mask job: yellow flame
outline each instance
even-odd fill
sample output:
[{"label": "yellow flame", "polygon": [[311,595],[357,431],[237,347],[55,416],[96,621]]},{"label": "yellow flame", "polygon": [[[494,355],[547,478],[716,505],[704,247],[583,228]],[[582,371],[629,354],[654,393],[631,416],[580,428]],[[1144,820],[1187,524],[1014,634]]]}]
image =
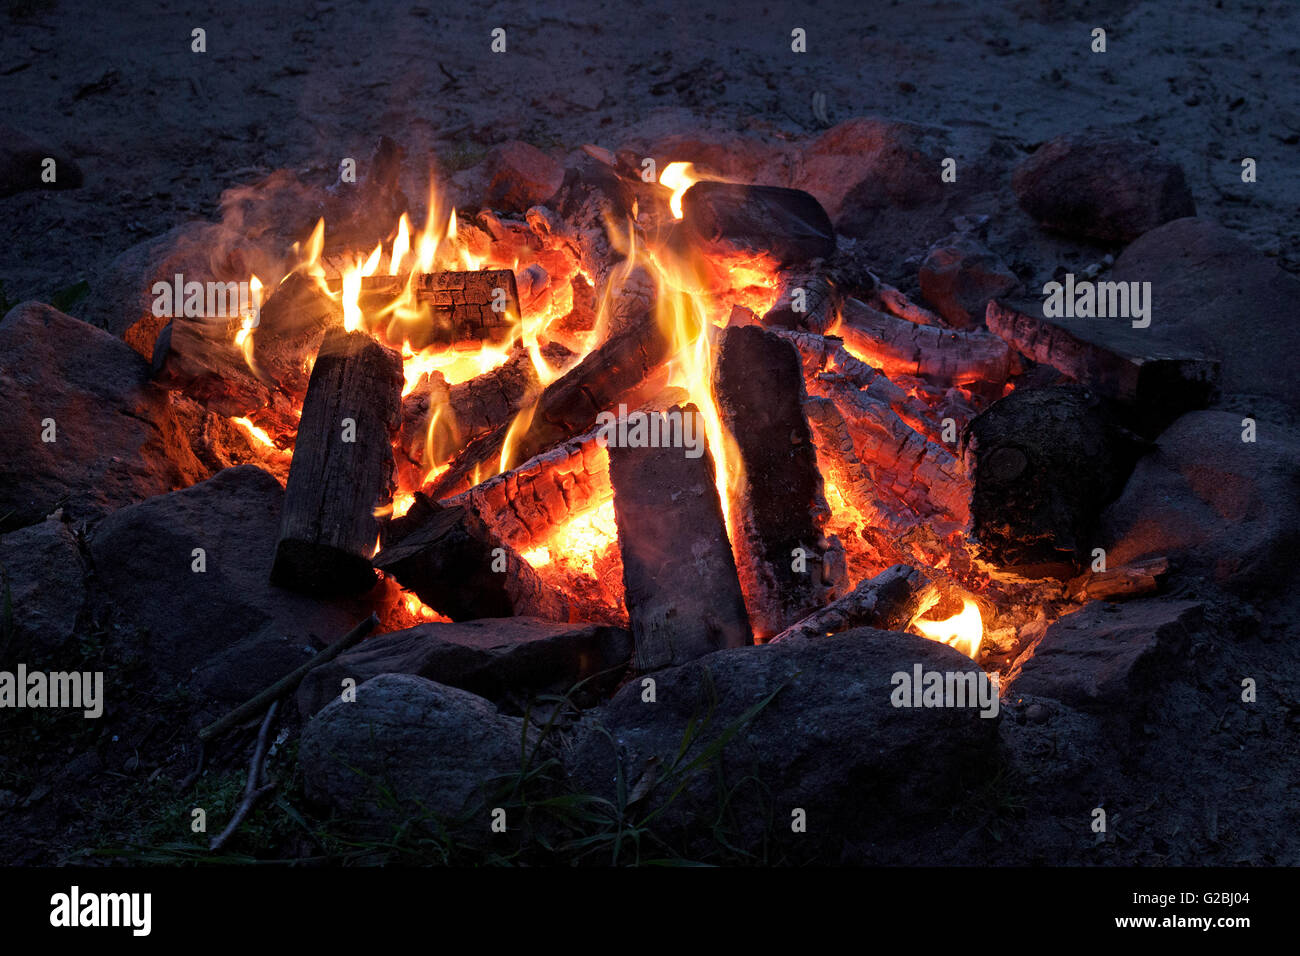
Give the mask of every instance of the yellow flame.
[{"label": "yellow flame", "polygon": [[937,621],[918,618],[912,622],[912,626],[920,635],[954,647],[974,659],[982,642],[983,632],[982,616],[978,604],[969,598],[964,596],[962,611],[946,619]]},{"label": "yellow flame", "polygon": [[254,439],[259,443],[270,448],[277,448],[274,442],[266,431],[245,417],[235,417],[230,420],[240,427]]},{"label": "yellow flame", "polygon": [[674,218],[683,219],[682,204],[682,196],[698,179],[695,175],[693,164],[685,162],[672,162],[667,165],[662,172],[659,179],[659,184],[671,190],[672,194],[669,200],[670,209]]},{"label": "yellow flame", "polygon": [[407,214],[403,213],[399,221],[398,232],[394,242],[390,258],[389,276],[399,276],[401,264],[410,251],[410,240],[409,236],[410,226]]}]

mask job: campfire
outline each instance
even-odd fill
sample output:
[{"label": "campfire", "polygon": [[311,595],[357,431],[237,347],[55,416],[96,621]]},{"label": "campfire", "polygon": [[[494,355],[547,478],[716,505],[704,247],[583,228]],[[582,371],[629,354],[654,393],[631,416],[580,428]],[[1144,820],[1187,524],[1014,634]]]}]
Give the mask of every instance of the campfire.
[{"label": "campfire", "polygon": [[686,162],[670,162],[656,179],[625,157],[592,146],[550,201],[515,214],[451,207],[431,185],[423,210],[396,212],[381,184],[360,186],[338,229],[324,217],[266,274],[247,275],[250,302],[229,320],[174,318],[153,349],[156,379],[226,415],[256,443],[287,484],[273,582],[309,594],[381,593],[389,626],[519,615],[630,624],[641,670],[679,663],[716,649],[871,626],[909,631],[951,645],[994,670],[1015,657],[1014,635],[1060,595],[1028,579],[1000,576],[972,536],[972,503],[981,501],[968,434],[976,416],[1010,392],[1025,364],[1003,339],[984,330],[956,328],[873,275],[850,248],[841,248],[818,200],[802,190],[728,181]]}]

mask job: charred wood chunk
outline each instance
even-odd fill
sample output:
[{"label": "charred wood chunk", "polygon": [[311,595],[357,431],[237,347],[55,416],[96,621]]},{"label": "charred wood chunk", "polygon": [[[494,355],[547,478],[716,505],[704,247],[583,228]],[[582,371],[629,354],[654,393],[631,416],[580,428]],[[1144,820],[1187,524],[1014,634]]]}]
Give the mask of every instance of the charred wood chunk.
[{"label": "charred wood chunk", "polygon": [[753,325],[725,329],[721,336],[713,385],[722,422],[735,444],[739,459],[737,552],[756,634],[766,639],[823,605],[830,591],[843,585],[843,553],[836,540],[827,540],[822,531],[828,512],[810,428],[803,410],[804,391],[800,359],[794,347],[778,335]]},{"label": "charred wood chunk", "polygon": [[829,217],[818,201],[807,192],[787,188],[702,181],[690,187],[682,196],[683,222],[694,244],[709,255],[768,256],[778,265],[784,266],[832,256],[835,250],[835,236]]},{"label": "charred wood chunk", "polygon": [[529,616],[556,621],[569,621],[569,605],[563,595],[548,586],[516,551],[500,542],[470,509],[463,507],[444,507],[419,493],[408,513],[387,523],[374,564],[431,607],[458,622],[481,618]]},{"label": "charred wood chunk", "polygon": [[1135,463],[1141,445],[1114,422],[1112,410],[1099,396],[1082,386],[1068,386],[1016,391],[990,406],[972,421],[964,437],[965,466],[973,481],[972,506],[973,534],[983,559],[1029,576],[1071,577],[1092,550],[1099,511],[1119,494]]},{"label": "charred wood chunk", "polygon": [[365,334],[331,330],[324,339],[307,390],[284,499],[279,540],[271,577],[274,584],[311,593],[359,592],[368,589],[375,581],[370,561],[379,533],[374,508],[388,497],[394,467],[392,445],[397,428],[403,378],[400,354],[385,348]]},{"label": "charred wood chunk", "polygon": [[815,271],[793,270],[781,273],[776,304],[763,316],[762,324],[767,327],[823,334],[837,323],[839,315],[839,304],[836,290],[829,280]]},{"label": "charred wood chunk", "polygon": [[303,395],[308,383],[308,359],[317,354],[327,329],[343,325],[342,307],[312,278],[301,273],[293,273],[277,286],[260,310],[259,322],[251,335],[253,362],[259,374],[272,384],[291,395]]},{"label": "charred wood chunk", "polygon": [[876,310],[854,299],[848,299],[843,305],[838,333],[850,349],[889,375],[900,374],[919,376],[955,385],[974,383],[1001,384],[1009,378],[1016,366],[1013,354],[1004,341],[982,330],[957,330],[917,324]]},{"label": "charred wood chunk", "polygon": [[233,343],[240,324],[237,318],[176,317],[162,329],[155,341],[151,373],[154,384],[171,391],[179,391],[216,413],[230,417],[245,416],[272,403],[272,390],[255,376]]},{"label": "charred wood chunk", "polygon": [[528,460],[516,468],[489,478],[465,492],[445,500],[446,506],[467,506],[486,523],[491,531],[506,544],[519,550],[540,545],[569,520],[604,503],[612,495],[607,454],[596,430],[562,444]]},{"label": "charred wood chunk", "polygon": [[1053,367],[1070,378],[1124,404],[1127,418],[1135,429],[1152,438],[1183,413],[1207,407],[1217,392],[1220,363],[1190,350],[1181,350],[1155,341],[1141,329],[1134,329],[1128,320],[1041,318],[1041,306],[1027,303],[1018,304],[991,300],[985,313],[988,328],[1024,357]]},{"label": "charred wood chunk", "polygon": [[1168,558],[1158,557],[1099,572],[1088,572],[1068,582],[1066,590],[1069,597],[1075,601],[1102,600],[1113,601],[1152,593],[1157,590],[1169,567]]},{"label": "charred wood chunk", "polygon": [[716,486],[713,461],[704,446],[704,418],[692,405],[657,415],[658,435],[670,434],[675,418],[679,435],[691,442],[660,442],[661,447],[629,447],[611,442],[607,448],[619,542],[624,572],[625,598],[635,642],[636,665],[641,672],[681,664],[717,650],[752,644],[748,618]]},{"label": "charred wood chunk", "polygon": [[430,345],[446,345],[475,340],[500,345],[520,336],[520,312],[518,292],[514,274],[512,270],[485,270],[474,272],[441,272],[419,276],[416,294],[419,301],[427,301],[431,307],[431,326],[428,333],[428,341],[412,345],[418,348]]},{"label": "charred wood chunk", "polygon": [[813,638],[832,635],[853,628],[870,627],[880,630],[902,630],[921,611],[923,598],[930,582],[922,572],[905,564],[897,564],[872,578],[861,581],[852,591],[782,632],[773,639],[773,643],[794,638]]}]

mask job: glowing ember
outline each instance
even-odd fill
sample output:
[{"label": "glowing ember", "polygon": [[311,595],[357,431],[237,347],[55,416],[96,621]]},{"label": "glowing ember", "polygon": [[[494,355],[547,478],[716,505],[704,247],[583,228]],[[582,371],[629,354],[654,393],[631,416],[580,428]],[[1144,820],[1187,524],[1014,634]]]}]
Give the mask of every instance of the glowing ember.
[{"label": "glowing ember", "polygon": [[566,570],[594,578],[598,577],[596,563],[601,554],[618,539],[612,498],[596,508],[574,518],[557,531],[542,544],[522,553],[522,557],[535,569],[562,564]]},{"label": "glowing ember", "polygon": [[279,450],[268,433],[245,417],[235,417],[230,420],[236,424],[257,442],[267,447]]}]

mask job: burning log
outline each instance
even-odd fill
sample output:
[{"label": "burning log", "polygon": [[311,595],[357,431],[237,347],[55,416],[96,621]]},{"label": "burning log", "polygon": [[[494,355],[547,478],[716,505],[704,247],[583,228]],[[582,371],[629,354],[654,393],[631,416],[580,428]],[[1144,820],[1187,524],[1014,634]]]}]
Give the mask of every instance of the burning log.
[{"label": "burning log", "polygon": [[349,333],[336,329],[326,335],[308,385],[284,499],[279,540],[270,580],[277,585],[311,593],[343,593],[367,590],[375,581],[370,561],[379,531],[373,509],[388,496],[394,465],[391,445],[397,428],[403,378],[401,355],[381,346],[365,333]]},{"label": "burning log", "polygon": [[1118,495],[1133,468],[1140,445],[1113,421],[1097,396],[1081,386],[1066,385],[1051,388],[1018,390],[991,405],[972,421],[964,437],[964,463],[974,482],[971,500],[973,531],[982,558],[1003,567],[1013,567],[1026,576],[1073,577],[1074,567],[1087,556],[1095,538],[1095,522],[1102,507]]},{"label": "burning log", "polygon": [[1156,434],[1181,414],[1208,406],[1217,389],[1220,363],[1193,352],[1160,344],[1127,322],[1040,318],[1041,307],[1019,307],[995,300],[989,302],[985,316],[989,329],[1025,357],[1051,366],[1065,375],[1127,405],[1144,433]]},{"label": "burning log", "polygon": [[676,417],[683,436],[697,435],[701,454],[692,458],[684,445],[657,447],[608,446],[608,457],[619,543],[624,571],[625,599],[634,636],[636,667],[642,672],[680,664],[717,650],[752,644],[749,621],[715,483],[714,461],[703,446],[704,421],[697,409],[688,405],[683,410],[675,407],[658,421],[665,430]]},{"label": "burning log", "polygon": [[373,564],[394,578],[406,589],[414,592],[424,603],[457,622],[482,618],[529,616],[563,622],[571,620],[567,598],[547,586],[515,550],[501,543],[478,517],[465,507],[443,507],[419,492],[407,514],[386,523],[381,548]]},{"label": "burning log", "polygon": [[656,374],[668,357],[669,345],[649,314],[643,314],[639,323],[616,334],[542,391],[535,406],[521,414],[521,418],[469,444],[435,485],[432,493],[440,499],[467,489],[473,482],[474,472],[506,451],[510,461],[522,461],[594,427],[598,414],[621,403],[632,409],[661,391],[664,383]]},{"label": "burning log", "polygon": [[[452,438],[448,445],[457,448],[510,422],[520,410],[535,401],[543,388],[530,351],[521,347],[516,349],[508,360],[498,367],[464,382],[448,386],[442,375],[435,372],[403,399],[401,434],[401,447],[410,459],[417,462],[424,459],[431,411],[440,414],[437,428],[445,428]],[[553,366],[562,366],[573,358],[573,354],[556,342],[541,348],[542,357]]]},{"label": "burning log", "polygon": [[842,321],[837,331],[851,350],[879,367],[888,375],[900,374],[926,377],[952,384],[979,382],[996,385],[1007,381],[1015,368],[1012,352],[1001,339],[981,330],[958,330],[918,325],[878,311],[854,299],[847,299],[841,310]]},{"label": "burning log", "polygon": [[[402,327],[415,351],[430,347],[446,347],[473,342],[500,345],[517,339],[521,334],[519,296],[514,272],[506,268],[476,271],[449,271],[418,274],[414,277],[379,275],[362,277],[358,305],[364,315],[377,315],[401,295],[410,280],[416,306],[427,311],[427,320]],[[331,289],[337,292],[341,287],[341,278],[330,282]]]},{"label": "burning log", "polygon": [[826,277],[814,271],[796,270],[781,273],[776,304],[762,317],[762,324],[769,328],[795,330],[822,334],[835,325],[839,317],[839,303],[836,289]]},{"label": "burning log", "polygon": [[465,506],[480,517],[505,544],[521,550],[541,544],[550,534],[573,518],[608,500],[612,493],[606,450],[597,439],[598,432],[593,430],[530,459],[514,469],[494,476],[445,501],[446,506]]},{"label": "burning log", "polygon": [[1168,570],[1169,564],[1167,558],[1157,557],[1138,562],[1124,567],[1098,572],[1089,572],[1069,581],[1066,586],[1066,595],[1074,601],[1102,600],[1111,601],[1153,593],[1158,589],[1160,582]]},{"label": "burning log", "polygon": [[826,212],[813,196],[803,191],[778,187],[735,184],[702,180],[687,189],[682,198],[683,225],[693,245],[709,256],[770,257],[780,267],[831,256],[835,250],[834,230]]},{"label": "burning log", "polygon": [[778,335],[755,326],[728,327],[721,333],[713,386],[723,424],[733,440],[740,458],[737,547],[756,634],[770,637],[822,605],[835,590],[842,587],[847,571],[840,542],[822,534],[828,512],[810,428],[801,406],[805,395],[799,357],[794,347]]},{"label": "burning log", "polygon": [[183,393],[215,413],[228,417],[240,417],[273,404],[273,390],[251,372],[233,341],[240,326],[239,318],[176,317],[163,328],[155,341],[152,362],[152,380],[162,388]]},{"label": "burning log", "polygon": [[849,593],[783,631],[772,639],[771,643],[798,638],[815,638],[861,627],[871,627],[880,630],[902,630],[922,609],[922,599],[930,582],[922,572],[905,564],[896,564],[871,579],[864,579]]}]

